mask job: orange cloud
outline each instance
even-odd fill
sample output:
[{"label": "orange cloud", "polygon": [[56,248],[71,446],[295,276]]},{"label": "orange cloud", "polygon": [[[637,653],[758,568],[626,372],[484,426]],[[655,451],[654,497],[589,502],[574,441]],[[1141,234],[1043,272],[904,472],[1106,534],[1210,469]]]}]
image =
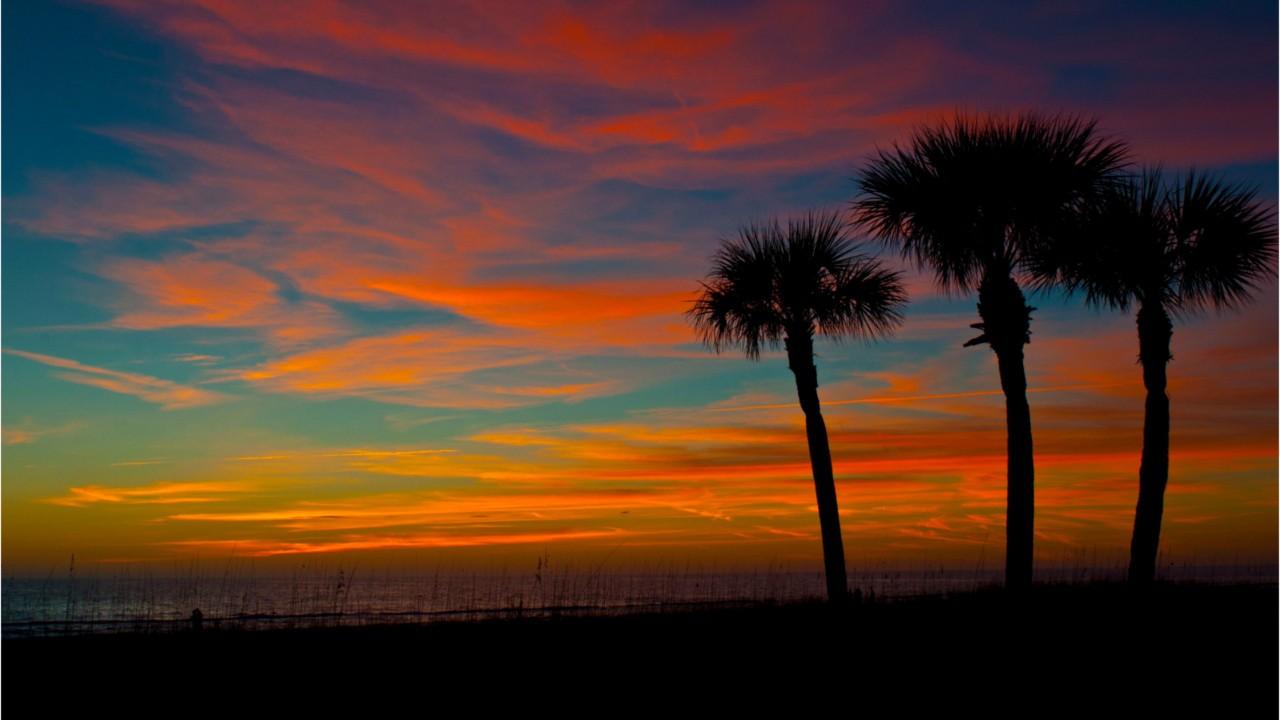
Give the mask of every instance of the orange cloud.
[{"label": "orange cloud", "polygon": [[186,548],[221,550],[233,550],[239,554],[254,557],[268,557],[282,555],[346,553],[365,551],[434,548],[451,548],[504,545],[541,544],[609,538],[625,538],[632,534],[620,529],[601,530],[574,530],[528,533],[470,535],[464,536],[444,536],[436,534],[424,534],[381,536],[364,536],[326,541],[302,542],[275,541],[254,539],[171,541],[170,545]]},{"label": "orange cloud", "polygon": [[17,423],[9,422],[3,427],[3,444],[7,446],[12,445],[27,445],[35,443],[45,437],[62,435],[78,429],[83,426],[83,422],[75,421],[55,426],[36,425],[27,419]]},{"label": "orange cloud", "polygon": [[46,365],[71,371],[55,373],[55,377],[72,382],[132,396],[160,406],[164,409],[180,409],[213,404],[226,400],[227,396],[218,393],[136,373],[123,372],[87,365],[76,361],[52,356],[12,349],[4,349],[5,353],[35,361]]},{"label": "orange cloud", "polygon": [[260,275],[232,263],[193,255],[166,258],[161,261],[122,259],[114,261],[103,268],[102,274],[124,285],[135,297],[123,313],[113,318],[112,325],[133,329],[155,329],[192,326],[217,327],[244,327],[261,329],[277,342],[296,343],[331,336],[340,330],[333,310],[318,303],[286,303],[279,297],[277,285]]},{"label": "orange cloud", "polygon": [[379,281],[369,285],[373,289],[421,302],[450,308],[462,315],[501,327],[538,330],[552,337],[572,336],[585,344],[634,344],[688,341],[689,331],[677,322],[681,313],[687,308],[693,293],[688,290],[662,290],[654,288],[654,283],[600,286],[566,284],[554,286],[476,284],[469,286],[456,286],[427,282]]},{"label": "orange cloud", "polygon": [[109,487],[97,485],[70,488],[67,495],[45,499],[47,503],[69,507],[83,507],[99,503],[152,504],[166,505],[175,504],[218,502],[232,495],[249,491],[253,488],[242,482],[167,482],[135,487]]},{"label": "orange cloud", "polygon": [[36,432],[20,428],[4,428],[3,443],[6,445],[15,445],[28,444],[34,442],[39,436]]},{"label": "orange cloud", "polygon": [[496,387],[484,393],[457,384],[462,377],[478,371],[527,365],[540,360],[542,356],[511,341],[466,335],[455,330],[441,328],[412,331],[378,337],[356,339],[339,345],[296,353],[228,376],[277,392],[362,396],[389,403],[429,406],[483,408],[513,407],[536,401],[527,394],[513,394]]}]

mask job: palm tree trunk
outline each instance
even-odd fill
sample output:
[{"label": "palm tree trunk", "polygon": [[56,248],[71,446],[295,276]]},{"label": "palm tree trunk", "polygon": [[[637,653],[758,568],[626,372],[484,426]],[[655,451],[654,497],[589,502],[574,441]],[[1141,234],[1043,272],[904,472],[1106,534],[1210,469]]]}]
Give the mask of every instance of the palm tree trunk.
[{"label": "palm tree trunk", "polygon": [[1140,345],[1140,357],[1146,394],[1139,495],[1131,544],[1129,579],[1131,583],[1146,584],[1154,581],[1168,470],[1170,416],[1166,373],[1171,347],[1172,325],[1167,313],[1159,304],[1144,305],[1139,309],[1137,321]]},{"label": "palm tree trunk", "polygon": [[826,427],[821,413],[817,390],[817,377],[813,359],[812,335],[805,333],[789,333],[786,343],[790,368],[794,375],[800,404],[805,416],[809,452],[816,493],[823,548],[825,575],[828,597],[832,603],[839,603],[846,599],[848,591],[843,544],[831,458]]},{"label": "palm tree trunk", "polygon": [[1032,433],[1022,346],[1029,342],[1031,311],[1019,287],[1005,269],[986,271],[979,287],[978,311],[983,322],[973,326],[983,330],[983,335],[970,341],[966,346],[989,342],[997,358],[1001,385],[1006,401],[1007,452],[1006,587],[1018,590],[1030,587],[1033,572],[1034,516],[1034,470]]}]

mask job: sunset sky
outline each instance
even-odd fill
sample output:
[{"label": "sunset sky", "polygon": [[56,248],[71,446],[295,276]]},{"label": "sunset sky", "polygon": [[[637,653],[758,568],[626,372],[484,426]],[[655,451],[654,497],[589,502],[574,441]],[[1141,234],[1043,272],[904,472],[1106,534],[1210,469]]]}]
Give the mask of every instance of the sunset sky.
[{"label": "sunset sky", "polygon": [[[848,206],[859,164],[874,150],[957,111],[1063,111],[1097,118],[1104,133],[1130,141],[1137,162],[1213,171],[1277,205],[1276,4],[1045,2],[982,10],[956,2],[407,3],[107,0],[101,3],[5,2],[3,12],[3,570],[41,574],[69,560],[92,566],[234,556],[282,566],[322,557],[408,567],[434,563],[531,565],[540,554],[597,562],[819,567],[822,552],[802,418],[784,356],[772,351],[756,362],[702,348],[684,318],[718,241],[749,221]],[[850,565],[1000,566],[1004,548],[1004,404],[990,349],[961,347],[977,320],[973,297],[942,296],[927,275],[885,257],[906,272],[911,301],[901,332],[883,343],[819,343],[817,361]],[[1275,562],[1277,550],[1277,288],[1270,280],[1246,309],[1177,320],[1170,373],[1172,452],[1162,549],[1173,562]],[[1136,502],[1143,401],[1134,319],[1055,295],[1038,295],[1027,357],[1037,476],[1036,552],[1040,565],[1124,561]]]}]

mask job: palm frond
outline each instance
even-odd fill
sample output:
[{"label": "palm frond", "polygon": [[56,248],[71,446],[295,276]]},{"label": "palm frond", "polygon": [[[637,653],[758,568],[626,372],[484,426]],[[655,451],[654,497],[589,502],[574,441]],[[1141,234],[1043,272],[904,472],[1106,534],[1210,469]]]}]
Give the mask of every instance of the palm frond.
[{"label": "palm frond", "polygon": [[1246,302],[1264,278],[1275,276],[1276,228],[1272,213],[1257,200],[1254,192],[1194,173],[1169,182],[1156,168],[1109,188],[1101,199],[1083,214],[1079,233],[1068,242],[1061,242],[1038,258],[1033,268],[1039,277],[1049,277],[1070,292],[1082,291],[1090,304],[1125,310],[1133,303],[1144,305],[1156,304],[1172,315],[1191,313],[1208,306],[1226,309]]},{"label": "palm frond", "polygon": [[785,230],[776,222],[743,227],[736,239],[723,241],[712,262],[712,269],[702,284],[703,290],[688,314],[702,341],[718,352],[726,346],[741,345],[749,358],[757,358],[764,346],[777,346],[785,336],[818,333],[834,339],[850,336],[873,338],[889,335],[901,322],[906,295],[898,273],[883,269],[877,260],[863,254],[847,234],[847,227],[837,213],[812,213],[788,223]]},{"label": "palm frond", "polygon": [[890,336],[903,323],[902,309],[908,298],[899,272],[886,269],[876,260],[862,255],[853,256],[840,273],[833,278],[831,311],[817,317],[819,331],[825,336],[836,339],[848,336],[872,339]]},{"label": "palm frond", "polygon": [[1035,288],[1042,289],[1056,285],[1071,293],[1082,292],[1089,305],[1126,310],[1133,301],[1141,302],[1148,298],[1168,301],[1167,286],[1171,271],[1167,249],[1168,225],[1163,203],[1164,185],[1160,168],[1154,167],[1109,185],[1080,212],[1074,227],[1053,242],[1039,248],[1027,265]]},{"label": "palm frond", "polygon": [[775,276],[776,258],[781,240],[781,230],[776,223],[745,226],[734,240],[723,240],[712,260],[712,269],[702,284],[703,290],[687,313],[702,342],[719,352],[726,346],[742,345],[748,357],[757,359],[764,345],[775,345],[780,342],[785,322],[775,297]]},{"label": "palm frond", "polygon": [[1222,309],[1235,307],[1250,299],[1264,278],[1275,277],[1276,251],[1276,225],[1271,211],[1256,199],[1256,191],[1226,184],[1219,180],[1191,172],[1170,190],[1167,200],[1173,247],[1179,261],[1177,278],[1181,310],[1192,311],[1209,305]]},{"label": "palm frond", "polygon": [[1095,122],[1064,115],[1045,117],[1029,113],[1014,117],[957,115],[950,121],[918,129],[906,144],[882,150],[864,166],[858,178],[859,194],[853,203],[855,225],[924,268],[932,270],[939,285],[947,290],[972,291],[989,267],[1020,268],[1046,244],[1073,229],[1076,215],[1111,184],[1128,161],[1126,145],[1099,136]]}]

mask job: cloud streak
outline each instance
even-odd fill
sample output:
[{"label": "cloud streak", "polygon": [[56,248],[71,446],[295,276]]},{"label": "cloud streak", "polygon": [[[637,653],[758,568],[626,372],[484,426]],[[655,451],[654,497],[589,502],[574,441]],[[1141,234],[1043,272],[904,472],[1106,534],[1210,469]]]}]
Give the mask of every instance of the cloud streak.
[{"label": "cloud streak", "polygon": [[66,507],[81,508],[102,503],[111,504],[130,504],[169,505],[195,503],[209,503],[223,501],[231,495],[245,493],[253,488],[244,483],[238,482],[165,482],[142,486],[118,487],[91,485],[70,488],[66,495],[45,499],[47,503]]},{"label": "cloud streak", "polygon": [[214,404],[229,399],[227,395],[142,374],[118,371],[89,365],[72,360],[38,353],[6,348],[5,353],[66,371],[53,373],[55,377],[66,381],[107,390],[111,392],[133,396],[167,410],[183,409]]}]

